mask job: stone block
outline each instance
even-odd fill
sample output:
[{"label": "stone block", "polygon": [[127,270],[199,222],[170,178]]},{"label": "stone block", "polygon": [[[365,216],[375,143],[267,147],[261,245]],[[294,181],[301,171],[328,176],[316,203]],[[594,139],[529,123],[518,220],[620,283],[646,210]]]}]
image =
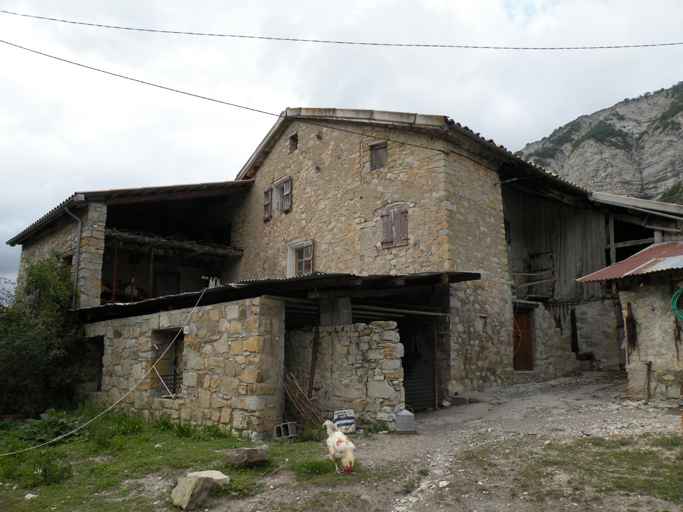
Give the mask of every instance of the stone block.
[{"label": "stone block", "polygon": [[394,330],[390,330],[388,331],[384,331],[381,336],[381,339],[385,341],[390,341],[399,342],[400,340],[400,335],[398,331]]},{"label": "stone block", "polygon": [[372,399],[376,398],[389,399],[396,399],[398,395],[395,389],[391,386],[384,380],[379,381],[371,381],[367,383],[367,396]]},{"label": "stone block", "polygon": [[244,330],[248,332],[259,332],[260,324],[260,317],[256,316],[254,316],[247,319],[244,324]]},{"label": "stone block", "polygon": [[366,357],[371,360],[380,360],[384,358],[385,354],[385,353],[384,349],[376,349],[372,350],[368,350],[366,354]]},{"label": "stone block", "polygon": [[172,499],[175,506],[179,506],[184,510],[191,510],[197,507],[203,503],[207,497],[210,490],[214,483],[213,478],[205,476],[191,476],[182,477],[172,492]]},{"label": "stone block", "polygon": [[224,453],[229,463],[237,465],[242,464],[252,465],[255,464],[263,463],[269,460],[270,456],[269,448],[265,445],[259,447],[243,448],[225,450]]},{"label": "stone block", "polygon": [[198,393],[199,405],[202,409],[207,409],[210,407],[211,401],[211,393],[208,391],[199,389]]},{"label": "stone block", "polygon": [[255,353],[262,353],[264,348],[264,339],[261,337],[255,336],[248,339],[244,342],[244,350]]},{"label": "stone block", "polygon": [[393,357],[397,359],[404,357],[405,353],[404,345],[401,343],[396,343],[393,348]]},{"label": "stone block", "polygon": [[380,366],[383,371],[389,371],[396,370],[401,367],[401,361],[396,359],[385,359],[380,362]]},{"label": "stone block", "polygon": [[244,345],[242,340],[238,339],[233,341],[230,347],[230,354],[233,355],[242,355],[244,352]]},{"label": "stone block", "polygon": [[249,370],[244,371],[241,376],[240,380],[248,384],[253,384],[262,383],[266,381],[267,377],[265,372],[261,370]]},{"label": "stone block", "polygon": [[214,395],[211,399],[211,407],[214,408],[220,408],[224,407],[228,405],[228,402]]},{"label": "stone block", "polygon": [[197,384],[197,374],[193,372],[184,372],[183,379],[183,386],[186,387],[195,387]]},{"label": "stone block", "polygon": [[224,424],[228,424],[230,423],[231,415],[232,410],[228,408],[224,408],[221,412],[220,419],[219,418],[220,423]]},{"label": "stone block", "polygon": [[237,371],[237,367],[235,363],[233,361],[227,360],[226,360],[224,364],[223,373],[226,377],[233,377],[235,376]]}]

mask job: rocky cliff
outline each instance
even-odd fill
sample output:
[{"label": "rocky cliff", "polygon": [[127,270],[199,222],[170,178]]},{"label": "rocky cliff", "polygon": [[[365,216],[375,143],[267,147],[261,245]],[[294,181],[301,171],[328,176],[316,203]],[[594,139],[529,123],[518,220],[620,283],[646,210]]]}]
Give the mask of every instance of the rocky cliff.
[{"label": "rocky cliff", "polygon": [[673,87],[644,95],[638,98],[627,99],[609,108],[581,117],[557,129],[549,136],[537,142],[530,143],[517,154],[575,183],[597,191],[648,199],[664,200],[683,204],[683,81]]}]

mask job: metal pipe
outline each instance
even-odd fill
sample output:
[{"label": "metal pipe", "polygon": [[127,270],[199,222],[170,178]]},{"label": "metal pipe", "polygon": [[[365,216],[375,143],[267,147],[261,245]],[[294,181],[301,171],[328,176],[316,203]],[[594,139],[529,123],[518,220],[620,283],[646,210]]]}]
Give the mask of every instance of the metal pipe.
[{"label": "metal pipe", "polygon": [[152,298],[153,296],[152,289],[153,291],[153,283],[154,261],[154,247],[151,248],[150,261],[150,267],[149,286],[148,297],[146,298]]},{"label": "metal pipe", "polygon": [[432,324],[433,330],[433,334],[434,342],[433,347],[434,369],[434,408],[437,409],[438,407],[438,385],[437,374],[438,370],[437,359],[437,334],[436,325]]},{"label": "metal pipe", "polygon": [[74,266],[74,290],[73,305],[76,305],[77,298],[79,294],[78,291],[79,264],[80,256],[80,250],[82,235],[82,222],[80,218],[72,213],[68,208],[64,208],[65,212],[77,221],[78,225],[77,241],[76,246]]},{"label": "metal pipe", "polygon": [[308,398],[311,399],[313,394],[313,389],[316,366],[318,348],[319,340],[319,326],[315,325],[314,336],[312,347],[312,354],[310,372],[309,377]]},{"label": "metal pipe", "polygon": [[112,298],[111,302],[116,304],[116,288],[117,270],[118,248],[118,239],[115,239],[114,256],[114,263],[112,283]]}]

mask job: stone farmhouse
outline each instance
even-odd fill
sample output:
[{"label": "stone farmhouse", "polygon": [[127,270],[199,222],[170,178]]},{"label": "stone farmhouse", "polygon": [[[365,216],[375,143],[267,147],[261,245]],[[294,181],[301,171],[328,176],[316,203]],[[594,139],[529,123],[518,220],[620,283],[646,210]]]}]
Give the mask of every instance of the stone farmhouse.
[{"label": "stone farmhouse", "polygon": [[683,242],[679,241],[654,244],[628,258],[582,278],[579,282],[595,282],[602,281],[616,284],[626,324],[626,366],[629,382],[627,393],[630,398],[638,400],[648,400],[652,397],[681,400],[683,388],[683,368],[681,364],[681,345],[683,341],[683,302],[680,298],[683,293]]},{"label": "stone farmhouse", "polygon": [[576,279],[625,258],[656,241],[668,240],[679,233],[683,207],[591,192],[531,164],[446,117],[377,111],[302,108],[285,110],[232,182],[76,193],[7,243],[22,245],[22,266],[55,250],[73,266],[80,299],[79,310],[92,343],[94,372],[89,391],[151,417],[169,413],[174,419],[201,424],[215,423],[256,436],[271,431],[286,413],[283,378],[291,373],[325,417],[340,409],[354,409],[358,423],[392,422],[405,406],[422,411],[468,391],[532,380],[550,379],[578,371],[580,359],[598,369],[618,369],[625,364],[622,306],[613,286],[598,282],[576,283]]}]

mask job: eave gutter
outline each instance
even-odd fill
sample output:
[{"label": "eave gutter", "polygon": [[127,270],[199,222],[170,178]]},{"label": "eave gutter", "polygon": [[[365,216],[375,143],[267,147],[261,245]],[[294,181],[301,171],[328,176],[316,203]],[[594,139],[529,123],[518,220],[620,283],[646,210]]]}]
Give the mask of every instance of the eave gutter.
[{"label": "eave gutter", "polygon": [[622,202],[613,201],[606,199],[602,199],[595,193],[590,193],[589,198],[593,203],[618,207],[630,211],[635,211],[668,219],[683,223],[683,217],[673,215],[650,209],[635,206],[631,204],[625,204]]}]

